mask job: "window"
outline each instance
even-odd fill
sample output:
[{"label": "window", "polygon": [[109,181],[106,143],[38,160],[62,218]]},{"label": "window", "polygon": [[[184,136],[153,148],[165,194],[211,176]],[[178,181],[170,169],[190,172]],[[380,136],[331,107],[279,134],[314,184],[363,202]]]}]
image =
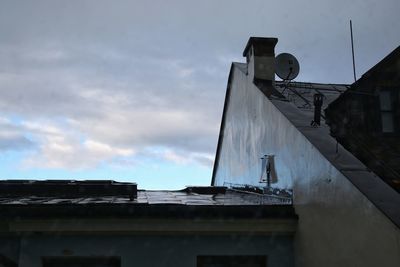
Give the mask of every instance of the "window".
[{"label": "window", "polygon": [[267,267],[267,257],[262,255],[246,255],[242,256],[197,256],[197,267]]},{"label": "window", "polygon": [[379,99],[380,97],[380,104],[381,120],[382,132],[385,133],[392,133],[396,131],[395,111],[397,100],[394,94],[394,91],[390,90],[382,90],[381,89]]},{"label": "window", "polygon": [[43,257],[42,259],[43,267],[121,267],[121,261],[119,257]]}]

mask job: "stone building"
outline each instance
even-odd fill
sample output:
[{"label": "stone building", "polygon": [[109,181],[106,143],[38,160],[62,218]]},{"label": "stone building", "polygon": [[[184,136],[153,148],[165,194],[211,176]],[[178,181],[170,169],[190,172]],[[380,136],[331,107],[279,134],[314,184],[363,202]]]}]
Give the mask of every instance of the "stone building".
[{"label": "stone building", "polygon": [[327,117],[327,121],[330,126],[332,135],[345,147],[359,159],[369,168],[391,186],[400,192],[400,80],[400,46],[367,72],[358,80],[343,94],[331,104],[329,106],[326,111]]}]

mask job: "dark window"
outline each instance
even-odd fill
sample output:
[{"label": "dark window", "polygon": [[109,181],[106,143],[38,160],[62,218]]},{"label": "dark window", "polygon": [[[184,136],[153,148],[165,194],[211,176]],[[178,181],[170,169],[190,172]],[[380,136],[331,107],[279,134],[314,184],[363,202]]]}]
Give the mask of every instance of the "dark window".
[{"label": "dark window", "polygon": [[43,267],[121,267],[121,261],[119,257],[42,257]]},{"label": "dark window", "polygon": [[267,257],[262,255],[247,255],[243,256],[197,256],[197,267],[267,267]]},{"label": "dark window", "polygon": [[380,91],[379,99],[380,104],[381,122],[382,132],[385,133],[391,133],[396,132],[398,127],[397,122],[397,114],[398,102],[399,104],[398,98],[397,91],[391,90],[386,90],[386,89]]}]

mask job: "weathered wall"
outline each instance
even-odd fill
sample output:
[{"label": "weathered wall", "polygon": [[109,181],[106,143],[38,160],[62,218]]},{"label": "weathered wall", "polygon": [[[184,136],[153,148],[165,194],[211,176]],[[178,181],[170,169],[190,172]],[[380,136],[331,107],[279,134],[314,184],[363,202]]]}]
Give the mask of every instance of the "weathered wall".
[{"label": "weathered wall", "polygon": [[10,235],[0,235],[0,267],[7,267],[6,263],[10,260],[16,262],[18,261],[20,240],[18,237]]},{"label": "weathered wall", "polygon": [[350,181],[337,170],[277,108],[238,68],[234,68],[229,104],[226,114],[224,134],[218,166],[214,180],[214,185],[222,185],[226,182],[258,185],[261,168],[261,156],[274,153],[279,181],[275,186],[280,187],[293,188],[296,213],[299,215],[298,230],[295,237],[295,261],[297,266],[400,266],[400,229],[395,225],[362,194]]},{"label": "weathered wall", "polygon": [[292,237],[286,236],[242,236],[238,235],[216,236],[198,236],[178,235],[148,236],[144,235],[96,236],[73,235],[69,236],[31,235],[22,238],[19,262],[19,267],[42,267],[41,256],[121,256],[121,267],[135,266],[146,267],[160,266],[195,267],[197,255],[268,255],[268,266],[293,266],[293,258]]}]

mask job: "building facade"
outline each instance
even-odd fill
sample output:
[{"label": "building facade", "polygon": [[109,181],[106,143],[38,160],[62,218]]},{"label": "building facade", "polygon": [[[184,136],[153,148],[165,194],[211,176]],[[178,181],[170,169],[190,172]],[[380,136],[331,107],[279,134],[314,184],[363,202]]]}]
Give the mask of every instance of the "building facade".
[{"label": "building facade", "polygon": [[297,225],[297,218],[290,199],[275,198],[241,190],[234,190],[223,187],[190,187],[180,191],[153,191],[135,190],[136,185],[106,181],[0,181],[0,267],[73,267],[184,266],[202,267],[223,266],[251,266],[255,267],[276,266],[292,267],[294,263],[293,250],[293,235]]},{"label": "building facade", "polygon": [[396,190],[400,193],[400,76],[400,46],[367,72],[343,94],[331,104],[326,110],[328,124],[330,125],[331,133],[346,149],[350,151],[375,173]]},{"label": "building facade", "polygon": [[[255,186],[265,186],[260,179],[265,155],[273,156],[277,180],[272,187],[293,189],[293,204],[299,219],[294,241],[295,266],[400,266],[400,195],[372,171],[352,153],[331,136],[331,130],[322,116],[320,126],[311,125],[314,118],[314,107],[313,98],[315,94],[323,95],[323,109],[350,88],[349,85],[277,82],[273,75],[263,76],[257,73],[274,66],[265,67],[258,57],[274,57],[274,47],[277,42],[276,38],[250,38],[244,53],[247,59],[247,63],[233,63],[230,72],[212,181],[212,185],[219,186],[234,184],[249,184]],[[270,50],[266,53],[256,53],[260,47]]]}]

